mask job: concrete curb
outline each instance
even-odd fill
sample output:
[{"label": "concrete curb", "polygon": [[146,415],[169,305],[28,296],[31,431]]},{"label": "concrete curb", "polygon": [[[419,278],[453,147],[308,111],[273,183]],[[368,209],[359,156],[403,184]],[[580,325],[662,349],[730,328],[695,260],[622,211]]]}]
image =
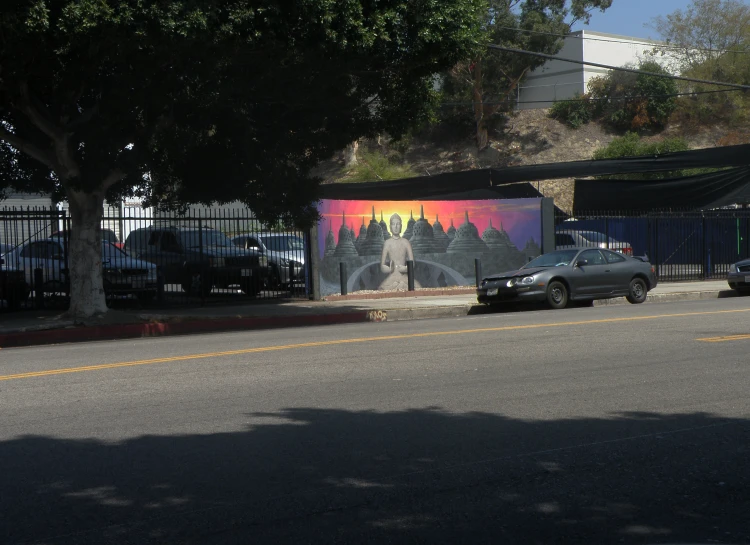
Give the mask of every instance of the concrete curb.
[{"label": "concrete curb", "polygon": [[[210,318],[182,316],[178,317],[152,316],[149,322],[94,326],[68,326],[57,328],[37,329],[0,334],[0,348],[6,348],[63,343],[156,337],[162,336],[224,332],[356,323],[379,322],[461,317],[473,314],[491,313],[490,308],[480,304],[461,304],[439,307],[420,307],[393,309],[378,309],[290,316]],[[732,290],[712,290],[648,295],[646,302],[657,303],[736,297],[741,295]],[[629,304],[624,297],[594,301],[595,306]]]},{"label": "concrete curb", "polygon": [[27,346],[77,342],[97,341],[157,337],[163,336],[237,331],[354,323],[363,323],[371,321],[368,311],[354,311],[350,312],[278,317],[249,317],[184,319],[177,321],[159,321],[148,323],[137,323],[95,326],[71,326],[63,328],[28,331],[0,334],[0,348],[9,348]]}]

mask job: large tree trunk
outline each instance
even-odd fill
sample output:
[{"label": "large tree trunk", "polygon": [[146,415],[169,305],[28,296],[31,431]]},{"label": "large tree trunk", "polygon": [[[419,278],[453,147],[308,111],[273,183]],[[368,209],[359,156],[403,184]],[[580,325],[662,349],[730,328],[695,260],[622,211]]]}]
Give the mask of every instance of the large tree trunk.
[{"label": "large tree trunk", "polygon": [[103,211],[103,193],[88,193],[68,191],[72,225],[69,244],[68,264],[70,273],[70,307],[68,313],[74,320],[89,318],[107,312],[106,302],[103,285],[101,254],[101,234],[100,229]]},{"label": "large tree trunk", "polygon": [[485,113],[482,76],[482,62],[480,58],[474,65],[473,70],[473,100],[474,114],[476,125],[476,140],[478,152],[488,147],[489,139]]},{"label": "large tree trunk", "polygon": [[359,145],[359,141],[355,141],[348,145],[347,145],[344,151],[344,158],[345,168],[351,168],[355,166],[358,162],[357,157],[357,153]]}]

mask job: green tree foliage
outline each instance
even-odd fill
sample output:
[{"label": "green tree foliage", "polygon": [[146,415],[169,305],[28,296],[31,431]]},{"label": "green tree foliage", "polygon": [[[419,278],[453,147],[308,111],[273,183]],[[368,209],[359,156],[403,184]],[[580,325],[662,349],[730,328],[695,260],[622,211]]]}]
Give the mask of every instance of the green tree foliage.
[{"label": "green tree foliage", "polygon": [[[489,144],[489,132],[505,112],[512,110],[517,88],[528,72],[546,62],[542,58],[499,51],[483,51],[478,55],[466,57],[444,76],[442,84],[445,106],[442,110],[442,120],[464,126],[473,126],[476,132],[477,147],[481,150]],[[556,54],[563,47],[563,39],[558,36],[569,33],[573,24],[580,21],[588,22],[592,11],[596,9],[603,11],[610,7],[613,0],[489,0],[489,8],[483,20],[484,40],[488,43],[549,54]],[[531,31],[549,33],[553,35],[532,34],[520,31]]]},{"label": "green tree foliage", "polygon": [[[668,15],[654,19],[653,26],[669,44],[669,48],[662,48],[661,52],[676,58],[683,74],[694,78],[750,85],[750,4],[740,0],[693,0],[686,9],[676,11]],[[688,126],[698,126],[719,121],[737,125],[745,125],[750,117],[750,98],[746,93],[735,91],[699,95],[679,98],[677,120]],[[720,88],[714,85],[683,83],[680,88],[684,92],[694,92],[715,91]]]},{"label": "green tree foliage", "polygon": [[[652,156],[690,150],[686,140],[680,137],[663,139],[655,141],[643,140],[640,135],[634,132],[628,132],[623,136],[615,139],[608,145],[595,151],[592,158],[596,160],[607,159],[616,159],[628,157]],[[697,171],[673,171],[615,176],[619,179],[648,180],[674,177],[697,173]]]},{"label": "green tree foliage", "polygon": [[[588,88],[589,94],[594,102],[594,116],[602,119],[616,128],[628,130],[657,129],[662,128],[676,108],[676,95],[678,90],[675,80],[654,75],[640,74],[611,70],[606,75],[590,80]],[[641,71],[669,75],[668,71],[654,61],[644,61],[638,67]]]},{"label": "green tree foliage", "polygon": [[101,279],[98,234],[103,199],[137,193],[158,206],[242,200],[266,223],[284,216],[304,225],[317,216],[314,204],[317,184],[308,173],[315,164],[358,138],[386,131],[396,137],[428,118],[434,102],[433,75],[475,55],[483,40],[479,19],[486,10],[485,0],[393,0],[386,2],[363,0],[66,0],[6,0],[0,10],[0,187],[54,194],[69,201],[73,223],[71,243],[71,315],[86,316],[106,311]]}]

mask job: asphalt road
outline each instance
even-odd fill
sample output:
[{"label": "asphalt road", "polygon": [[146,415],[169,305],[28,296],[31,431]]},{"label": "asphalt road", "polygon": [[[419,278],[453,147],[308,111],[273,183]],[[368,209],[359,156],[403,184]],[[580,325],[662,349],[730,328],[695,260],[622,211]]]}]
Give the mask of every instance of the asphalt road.
[{"label": "asphalt road", "polygon": [[517,312],[454,319],[208,335],[0,350],[0,543],[88,544],[425,543],[750,543],[750,297],[695,302]]}]

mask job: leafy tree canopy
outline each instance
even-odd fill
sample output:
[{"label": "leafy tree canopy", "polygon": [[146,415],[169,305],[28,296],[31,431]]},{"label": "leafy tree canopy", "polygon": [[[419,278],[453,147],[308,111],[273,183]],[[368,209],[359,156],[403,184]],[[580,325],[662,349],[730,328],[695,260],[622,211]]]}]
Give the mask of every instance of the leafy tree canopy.
[{"label": "leafy tree canopy", "polygon": [[[443,112],[443,120],[476,125],[478,147],[483,150],[488,144],[488,131],[499,114],[510,111],[514,106],[515,93],[519,84],[528,73],[546,62],[543,58],[506,52],[482,50],[479,54],[462,59],[443,79],[444,101],[448,105]],[[508,47],[549,54],[557,54],[563,46],[561,35],[569,33],[572,25],[579,21],[588,22],[591,12],[597,9],[603,11],[611,6],[613,0],[491,0],[483,21],[484,42]]]},{"label": "leafy tree canopy", "polygon": [[298,224],[310,223],[317,215],[314,205],[317,187],[308,174],[312,166],[355,139],[385,131],[397,136],[429,115],[434,98],[432,75],[476,54],[482,42],[481,15],[487,11],[483,0],[92,0],[5,0],[0,10],[0,187],[54,194],[69,201],[73,228],[70,243],[71,315],[84,316],[105,312],[98,236],[103,200],[136,193],[161,206],[239,200],[248,204],[262,220],[290,217]]},{"label": "leafy tree canopy", "polygon": [[6,0],[0,13],[0,185],[70,198],[72,193],[105,191],[113,198],[138,191],[154,202],[173,205],[178,203],[243,200],[264,218],[290,214],[297,218],[311,218],[316,186],[307,179],[310,167],[356,138],[386,130],[397,135],[428,115],[433,99],[429,76],[475,53],[480,38],[479,15],[486,9],[482,0],[387,0],[300,0],[292,3],[278,0]]}]

